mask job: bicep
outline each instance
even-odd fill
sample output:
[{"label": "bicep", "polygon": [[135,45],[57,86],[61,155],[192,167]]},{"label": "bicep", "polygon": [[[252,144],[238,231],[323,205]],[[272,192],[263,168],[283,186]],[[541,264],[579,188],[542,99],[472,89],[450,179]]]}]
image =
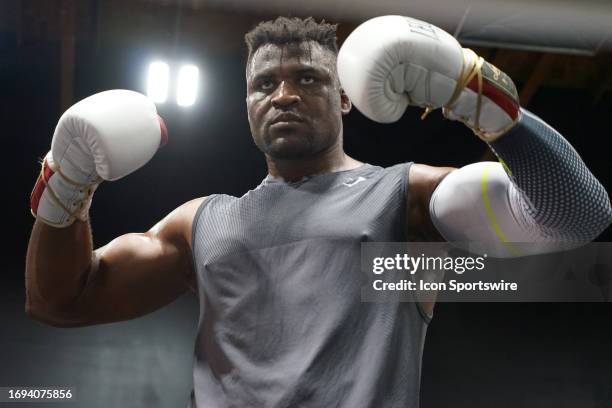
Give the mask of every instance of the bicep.
[{"label": "bicep", "polygon": [[143,234],[133,233],[122,236],[96,251],[94,257],[94,267],[84,290],[76,303],[75,308],[80,309],[93,319],[93,323],[131,319],[151,312],[173,301],[188,289],[188,272],[190,268],[190,256],[187,250],[174,242],[161,239],[154,234],[148,232]]}]

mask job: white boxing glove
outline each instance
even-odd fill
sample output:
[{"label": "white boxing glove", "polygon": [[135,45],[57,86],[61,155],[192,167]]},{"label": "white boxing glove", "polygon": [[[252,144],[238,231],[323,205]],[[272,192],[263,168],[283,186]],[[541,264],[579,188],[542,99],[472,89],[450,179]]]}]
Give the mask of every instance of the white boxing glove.
[{"label": "white boxing glove", "polygon": [[485,141],[492,141],[510,129],[519,120],[520,110],[516,89],[509,77],[468,49],[463,49],[454,37],[438,27],[422,21],[402,16],[381,16],[367,21],[356,28],[343,43],[338,55],[338,74],[342,86],[354,105],[366,116],[375,121],[386,123],[397,121],[409,105],[426,108],[426,112],[442,107],[444,115],[450,119],[462,121]]},{"label": "white boxing glove", "polygon": [[71,107],[62,115],[56,127],[50,151],[43,161],[40,175],[31,194],[31,211],[36,218],[52,226],[59,227],[69,226],[77,219],[84,221],[87,219],[92,196],[99,183],[104,180],[116,180],[138,169],[151,159],[159,147],[167,142],[167,131],[162,119],[158,116],[154,103],[142,94],[127,90],[112,90],[99,93],[82,100]]}]

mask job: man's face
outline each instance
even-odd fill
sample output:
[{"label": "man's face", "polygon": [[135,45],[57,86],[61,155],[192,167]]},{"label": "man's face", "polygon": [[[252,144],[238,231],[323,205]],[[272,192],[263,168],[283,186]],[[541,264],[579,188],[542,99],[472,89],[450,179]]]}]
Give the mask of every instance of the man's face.
[{"label": "man's face", "polygon": [[290,44],[282,46],[267,43],[256,50],[247,67],[247,107],[250,126],[253,138],[260,150],[270,157],[280,159],[296,159],[315,155],[341,142],[342,121],[340,116],[350,111],[350,102],[340,87],[335,70],[335,55],[315,42],[304,42],[299,44]]}]

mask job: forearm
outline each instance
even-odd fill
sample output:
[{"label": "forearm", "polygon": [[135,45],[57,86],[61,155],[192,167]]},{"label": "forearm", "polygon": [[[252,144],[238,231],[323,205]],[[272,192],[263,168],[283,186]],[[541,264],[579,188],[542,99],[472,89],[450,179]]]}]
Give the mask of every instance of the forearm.
[{"label": "forearm", "polygon": [[61,310],[67,308],[76,300],[83,289],[88,277],[92,260],[92,242],[90,226],[88,222],[77,221],[67,228],[54,228],[38,220],[34,224],[28,247],[26,261],[26,285],[27,305],[28,309],[45,307]]},{"label": "forearm", "polygon": [[489,144],[502,163],[508,175],[522,196],[520,214],[525,215],[518,220],[538,228],[543,237],[554,240],[591,241],[612,222],[612,210],[607,192],[589,170],[576,151],[562,135],[530,112],[523,110],[522,120],[504,136]]}]

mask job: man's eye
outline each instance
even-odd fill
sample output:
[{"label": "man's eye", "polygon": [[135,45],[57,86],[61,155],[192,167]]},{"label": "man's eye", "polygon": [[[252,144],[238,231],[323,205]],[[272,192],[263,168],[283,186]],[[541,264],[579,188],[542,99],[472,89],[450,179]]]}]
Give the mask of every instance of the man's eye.
[{"label": "man's eye", "polygon": [[311,76],[304,76],[300,78],[300,83],[303,85],[309,85],[314,83],[315,82],[315,78]]},{"label": "man's eye", "polygon": [[261,82],[259,87],[263,90],[269,90],[273,89],[274,85],[275,84],[271,81],[268,80],[266,81]]}]

